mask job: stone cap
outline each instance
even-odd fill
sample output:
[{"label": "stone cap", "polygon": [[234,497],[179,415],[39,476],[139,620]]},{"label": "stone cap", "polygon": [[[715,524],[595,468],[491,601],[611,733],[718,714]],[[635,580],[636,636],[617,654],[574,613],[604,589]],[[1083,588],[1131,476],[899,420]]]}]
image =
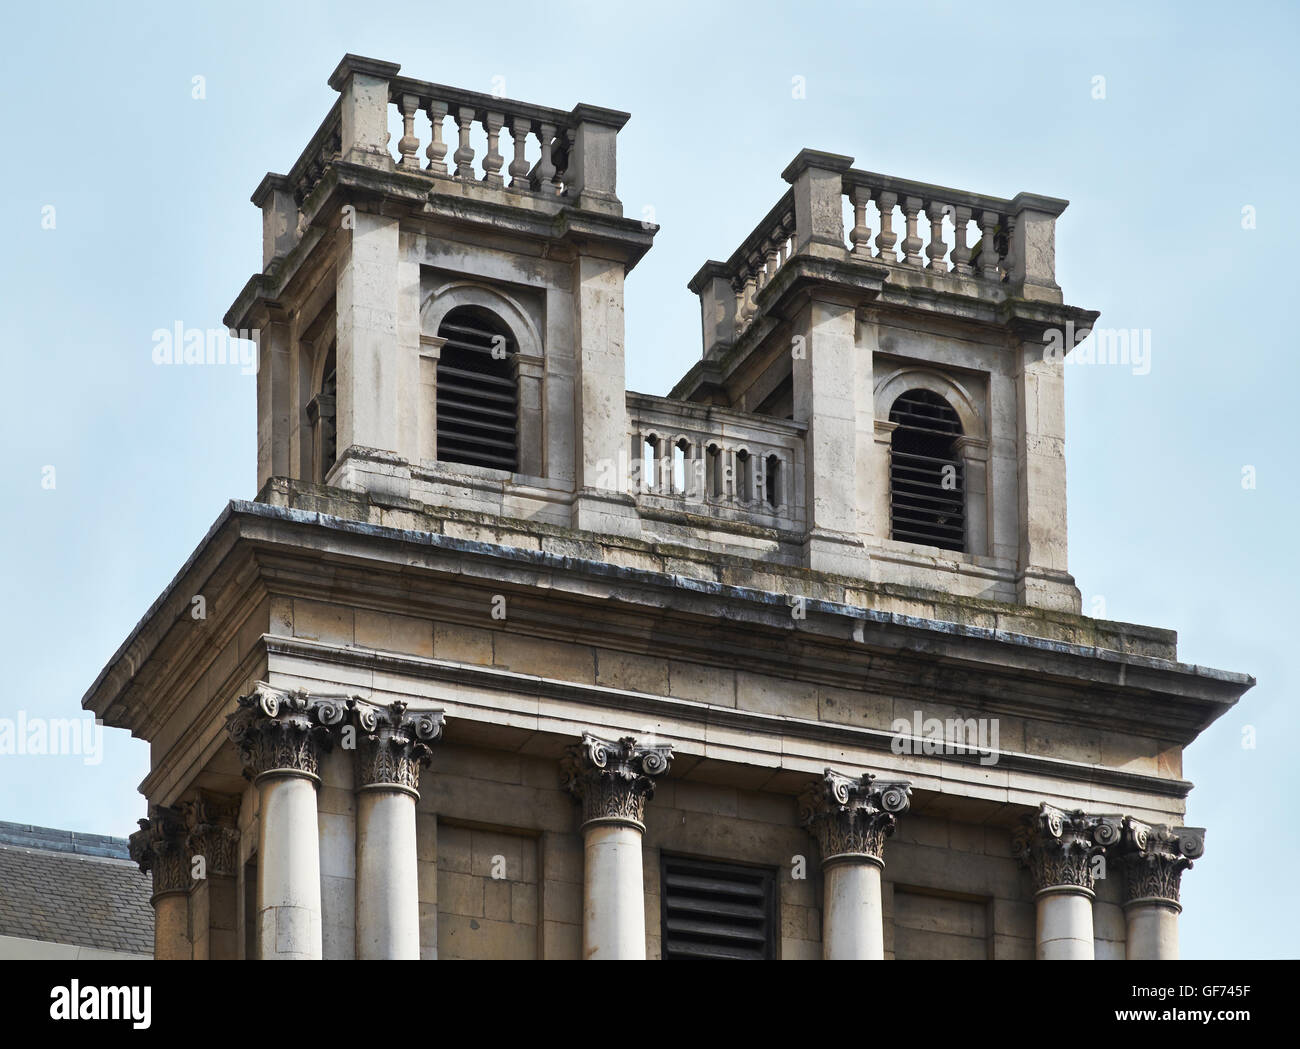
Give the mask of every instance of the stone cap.
[{"label": "stone cap", "polygon": [[786,182],[793,183],[802,172],[810,168],[816,168],[838,172],[849,171],[854,163],[854,158],[843,155],[806,148],[803,148],[782,172],[781,176]]},{"label": "stone cap", "polygon": [[1022,192],[1017,194],[1011,201],[1011,209],[1014,214],[1024,210],[1036,210],[1057,218],[1069,205],[1069,200],[1032,193]]},{"label": "stone cap", "polygon": [[704,263],[693,277],[688,281],[687,288],[693,293],[698,294],[707,287],[708,282],[713,279],[721,279],[729,281],[733,278],[732,269],[722,262],[715,260],[709,260]]},{"label": "stone cap", "polygon": [[342,91],[349,77],[356,73],[368,74],[381,79],[389,79],[397,75],[401,68],[400,64],[371,58],[346,52],[330,76],[328,82],[329,86],[338,91]]},{"label": "stone cap", "polygon": [[571,111],[571,116],[575,123],[580,122],[592,123],[613,128],[619,131],[631,118],[631,113],[597,106],[585,103],[578,103]]},{"label": "stone cap", "polygon": [[277,190],[288,191],[290,184],[286,175],[271,172],[267,172],[251,195],[250,202],[261,209],[272,193]]}]

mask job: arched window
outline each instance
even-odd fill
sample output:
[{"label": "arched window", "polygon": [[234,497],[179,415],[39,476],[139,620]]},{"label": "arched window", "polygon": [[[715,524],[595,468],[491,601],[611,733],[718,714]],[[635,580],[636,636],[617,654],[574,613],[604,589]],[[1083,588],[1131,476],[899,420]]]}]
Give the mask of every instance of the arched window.
[{"label": "arched window", "polygon": [[440,461],[482,466],[512,471],[518,468],[518,411],[517,344],[506,327],[494,313],[477,306],[462,306],[452,309],[441,322],[437,334],[444,339],[437,366],[437,456]]},{"label": "arched window", "polygon": [[331,345],[327,353],[323,367],[321,384],[318,393],[308,405],[308,417],[313,427],[314,457],[316,475],[315,480],[322,483],[335,462],[337,453],[336,442],[336,407],[337,383],[335,346]]},{"label": "arched window", "polygon": [[965,550],[964,477],[955,442],[963,433],[957,414],[943,398],[929,390],[913,389],[899,396],[890,410],[890,421],[897,424],[891,436],[891,538],[956,551]]}]

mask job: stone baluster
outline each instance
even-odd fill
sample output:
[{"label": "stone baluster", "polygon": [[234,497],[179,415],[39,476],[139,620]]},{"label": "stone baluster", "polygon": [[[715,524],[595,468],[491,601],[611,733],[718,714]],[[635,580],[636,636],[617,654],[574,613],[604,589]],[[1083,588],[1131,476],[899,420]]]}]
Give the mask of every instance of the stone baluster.
[{"label": "stone baluster", "polygon": [[1130,960],[1176,960],[1179,955],[1178,925],[1181,872],[1192,867],[1192,861],[1203,855],[1205,831],[1201,828],[1150,826],[1131,817],[1125,817],[1118,861],[1125,874],[1126,958]]},{"label": "stone baluster", "polygon": [[979,223],[981,232],[980,253],[980,276],[989,281],[1000,281],[1000,274],[998,268],[998,253],[996,245],[996,233],[998,217],[996,212],[985,210],[980,213]]},{"label": "stone baluster", "polygon": [[852,254],[858,258],[871,258],[871,231],[867,223],[867,206],[871,198],[871,190],[866,186],[854,185],[850,193],[850,197],[854,210],[854,224],[849,237],[852,247]]},{"label": "stone baluster", "polygon": [[774,231],[767,241],[764,248],[765,254],[765,269],[764,286],[770,283],[774,277],[781,263],[780,254],[780,242],[777,238],[779,233]]},{"label": "stone baluster", "polygon": [[504,180],[500,173],[505,159],[499,151],[499,136],[504,123],[504,114],[495,112],[485,113],[484,124],[488,140],[488,150],[483,162],[484,172],[482,180],[489,187],[499,188],[504,186]]},{"label": "stone baluster", "polygon": [[642,844],[645,804],[654,792],[654,778],[668,771],[673,755],[670,745],[643,746],[632,736],[609,742],[584,732],[581,743],[569,746],[561,763],[562,785],[582,808],[581,827],[584,843],[583,958],[593,960],[644,960],[646,947]]},{"label": "stone baluster", "polygon": [[573,155],[576,135],[573,128],[558,128],[554,150],[559,160],[553,155],[555,170],[552,179],[555,189],[555,194],[567,193],[568,189],[569,173]]},{"label": "stone baluster", "polygon": [[735,330],[738,335],[745,327],[748,321],[746,314],[746,292],[744,283],[737,277],[733,282],[733,290],[736,298],[735,315]]},{"label": "stone baluster", "polygon": [[1094,958],[1093,906],[1096,871],[1094,859],[1114,837],[1111,825],[1080,810],[1066,812],[1042,802],[1038,813],[1025,817],[1013,837],[1013,852],[1023,867],[1030,871],[1035,892],[1036,910],[1036,957],[1040,960],[1090,960]]},{"label": "stone baluster", "polygon": [[150,902],[154,909],[154,960],[188,960],[192,957],[189,930],[188,892],[191,886],[191,867],[187,841],[188,830],[184,812],[175,807],[150,806],[148,818],[139,820],[139,830],[129,836],[129,854],[143,872],[152,875],[152,891]]},{"label": "stone baluster", "polygon": [[752,267],[746,267],[744,284],[743,323],[746,326],[751,322],[756,313],[755,296],[757,289],[757,277]]},{"label": "stone baluster", "polygon": [[1003,272],[1009,279],[1013,279],[1018,268],[1017,261],[1017,239],[1016,234],[1017,216],[1013,214],[1003,216],[1005,241],[1004,252],[1001,262]]},{"label": "stone baluster", "polygon": [[656,437],[654,446],[655,454],[655,478],[657,494],[670,497],[673,493],[672,458],[672,448],[671,437],[661,435]]},{"label": "stone baluster", "polygon": [[902,207],[905,219],[905,236],[901,245],[904,255],[902,263],[909,266],[920,266],[922,261],[920,252],[923,242],[919,235],[918,228],[918,214],[922,205],[921,197],[908,196],[902,199]]},{"label": "stone baluster", "polygon": [[968,276],[972,274],[973,270],[970,264],[971,250],[967,245],[968,226],[972,216],[972,208],[965,206],[955,206],[954,211],[954,244],[951,257],[953,265],[952,271],[954,275],[963,276]]},{"label": "stone baluster", "polygon": [[403,119],[403,134],[398,143],[400,158],[397,166],[406,169],[419,169],[418,152],[419,140],[415,133],[415,116],[419,106],[419,100],[416,95],[403,94],[398,105]]},{"label": "stone baluster", "polygon": [[317,798],[319,755],[333,745],[333,730],[343,722],[347,709],[341,701],[310,697],[302,692],[284,692],[260,683],[253,693],[239,698],[237,710],[227,718],[227,732],[237,747],[246,778],[251,779],[259,794],[257,901],[260,953],[262,959],[318,959],[322,957],[322,914]]},{"label": "stone baluster", "polygon": [[708,462],[704,439],[697,435],[690,445],[690,457],[687,461],[688,476],[687,481],[687,497],[702,503],[707,501],[708,491],[707,466]]},{"label": "stone baluster", "polygon": [[454,173],[455,178],[465,180],[474,179],[473,161],[475,152],[470,143],[470,138],[475,112],[472,107],[458,107],[455,116],[459,131],[459,145],[453,156],[457,166]]},{"label": "stone baluster", "polygon": [[939,274],[947,274],[948,268],[945,259],[948,249],[943,237],[942,225],[946,205],[936,200],[927,200],[924,205],[930,228],[930,240],[924,251],[929,260],[927,269]]},{"label": "stone baluster", "polygon": [[876,198],[880,216],[881,228],[875,240],[879,261],[894,263],[898,262],[895,247],[897,235],[892,229],[894,209],[898,201],[897,193],[881,191]]},{"label": "stone baluster", "polygon": [[738,467],[738,460],[736,449],[728,447],[720,453],[723,457],[723,486],[720,495],[721,501],[728,505],[735,505],[739,502]]},{"label": "stone baluster", "polygon": [[407,705],[400,700],[382,708],[354,699],[348,704],[358,732],[356,836],[356,946],[358,959],[418,959],[420,955],[420,929],[416,816],[420,767],[428,764],[432,754],[429,744],[441,737],[444,720],[441,710],[407,713]]},{"label": "stone baluster", "polygon": [[794,209],[784,214],[781,221],[781,261],[783,265],[793,252],[796,217]]},{"label": "stone baluster", "polygon": [[428,103],[426,111],[432,127],[431,140],[426,150],[426,155],[429,161],[425,171],[438,175],[445,175],[449,172],[444,159],[448,148],[443,139],[443,121],[448,112],[448,103],[433,100]]},{"label": "stone baluster", "polygon": [[552,155],[552,147],[556,131],[555,124],[541,123],[537,131],[541,150],[541,155],[533,172],[533,189],[547,196],[555,196],[557,191],[554,180],[555,170]]},{"label": "stone baluster", "polygon": [[881,883],[885,839],[894,832],[897,817],[909,807],[910,784],[904,781],[882,782],[870,773],[854,778],[826,769],[823,777],[808,787],[800,797],[800,819],[818,840],[824,877],[823,898],[823,956],[826,960],[883,959],[884,949]]},{"label": "stone baluster", "polygon": [[513,190],[523,190],[529,188],[528,177],[530,167],[526,158],[527,137],[531,129],[531,122],[525,118],[515,118],[511,120],[510,127],[514,149],[514,156],[508,168],[510,179],[509,188]]}]

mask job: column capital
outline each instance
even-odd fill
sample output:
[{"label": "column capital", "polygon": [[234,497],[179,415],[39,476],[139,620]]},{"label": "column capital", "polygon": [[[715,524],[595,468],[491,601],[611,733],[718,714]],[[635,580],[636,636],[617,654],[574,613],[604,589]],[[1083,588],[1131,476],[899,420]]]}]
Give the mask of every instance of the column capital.
[{"label": "column capital", "polygon": [[182,803],[178,808],[184,815],[186,830],[185,846],[190,861],[196,856],[203,856],[206,875],[235,876],[238,870],[238,845],[240,836],[238,828],[239,799],[219,796],[201,790],[194,800]]},{"label": "column capital", "polygon": [[238,749],[245,776],[255,783],[267,776],[300,776],[317,782],[319,755],[332,746],[334,732],[346,717],[346,701],[336,697],[313,697],[300,690],[291,691],[277,690],[260,681],[253,692],[239,698],[237,710],[227,717],[226,726],[228,734]]},{"label": "column capital", "polygon": [[431,761],[432,751],[429,745],[441,737],[445,720],[442,710],[407,712],[408,705],[400,700],[383,707],[355,697],[347,702],[360,734],[357,773],[359,790],[383,789],[409,793],[418,799],[419,770]]},{"label": "column capital", "polygon": [[179,808],[154,805],[149,808],[149,817],[138,821],[140,829],[129,836],[129,853],[142,872],[152,874],[153,886],[152,900],[169,893],[187,893],[190,887],[191,877],[185,813]]},{"label": "column capital", "polygon": [[624,824],[644,831],[644,809],[646,800],[654,795],[654,778],[667,772],[673,757],[671,744],[642,745],[632,736],[622,737],[616,741],[605,740],[584,732],[581,742],[567,747],[561,762],[562,784],[582,806],[582,822],[584,827],[593,823]]},{"label": "column capital", "polygon": [[1013,852],[1019,862],[1031,872],[1036,893],[1066,890],[1092,896],[1096,875],[1092,858],[1118,841],[1120,834],[1117,820],[1112,817],[1090,815],[1081,810],[1063,810],[1041,802],[1038,812],[1024,817],[1013,835]]},{"label": "column capital", "polygon": [[1192,868],[1192,861],[1204,855],[1205,828],[1171,827],[1167,825],[1150,825],[1126,815],[1123,819],[1122,832],[1118,844],[1118,860],[1125,872],[1125,907],[1145,904],[1166,905],[1180,911],[1179,894],[1182,871]]},{"label": "column capital", "polygon": [[864,858],[882,867],[885,839],[894,832],[897,816],[908,809],[911,786],[908,781],[881,781],[874,774],[865,773],[858,777],[850,777],[826,768],[822,778],[809,785],[799,797],[801,823],[816,836],[821,850],[823,867],[837,861]]}]

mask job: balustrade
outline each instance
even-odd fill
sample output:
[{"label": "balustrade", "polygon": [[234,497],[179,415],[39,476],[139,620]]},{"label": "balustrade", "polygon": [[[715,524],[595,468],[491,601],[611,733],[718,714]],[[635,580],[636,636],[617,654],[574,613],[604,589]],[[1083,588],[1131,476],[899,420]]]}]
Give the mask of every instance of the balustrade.
[{"label": "balustrade", "polygon": [[[571,115],[559,110],[397,76],[389,83],[390,101],[402,117],[403,133],[398,143],[397,169],[466,182],[478,182],[489,187],[559,198],[567,192],[567,170],[575,132]],[[486,136],[487,150],[479,159],[471,138],[478,129]],[[448,116],[453,120],[451,134],[456,144],[449,165],[445,159],[449,148],[446,124]],[[421,123],[427,129],[426,164],[420,166]],[[501,171],[507,166],[502,133],[510,135],[508,181]]]},{"label": "balustrade", "polygon": [[802,518],[801,475],[803,467],[803,425],[786,420],[629,393],[629,472],[632,491],[642,504],[783,527],[797,527]]}]

